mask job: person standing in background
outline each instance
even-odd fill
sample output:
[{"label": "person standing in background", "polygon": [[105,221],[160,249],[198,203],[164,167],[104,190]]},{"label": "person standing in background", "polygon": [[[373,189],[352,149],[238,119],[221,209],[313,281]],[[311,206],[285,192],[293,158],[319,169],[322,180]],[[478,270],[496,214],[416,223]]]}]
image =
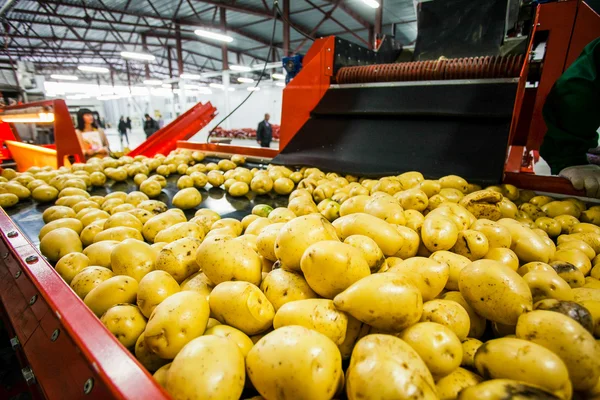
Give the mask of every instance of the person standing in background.
[{"label": "person standing in background", "polygon": [[126,120],[126,124],[127,128],[129,131],[129,133],[132,133],[132,122],[129,116],[128,118],[127,116]]},{"label": "person standing in background", "polygon": [[124,136],[127,143],[127,146],[129,146],[129,142],[128,138],[127,129],[128,128],[127,123],[125,120],[124,116],[121,116],[118,125],[118,130],[120,137],[121,148],[123,149],[123,138]]},{"label": "person standing in background", "polygon": [[266,148],[270,147],[270,144],[272,140],[272,127],[269,122],[270,116],[267,112],[264,117],[264,120],[259,123],[257,131],[257,135],[256,137],[257,141],[261,146]]},{"label": "person standing in background", "polygon": [[153,119],[151,118],[149,114],[145,114],[144,129],[144,131],[147,137],[148,138],[160,129],[159,128],[158,123]]},{"label": "person standing in background", "polygon": [[81,108],[77,114],[77,126],[76,133],[80,138],[83,144],[84,155],[88,158],[95,157],[104,157],[110,155],[109,145],[108,141],[102,129],[98,127],[93,114],[89,109]]}]

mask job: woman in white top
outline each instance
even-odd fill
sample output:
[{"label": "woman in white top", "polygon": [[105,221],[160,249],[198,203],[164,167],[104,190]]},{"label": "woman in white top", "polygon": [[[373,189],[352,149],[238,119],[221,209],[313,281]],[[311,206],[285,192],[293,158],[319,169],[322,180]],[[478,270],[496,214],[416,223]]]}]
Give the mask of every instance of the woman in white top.
[{"label": "woman in white top", "polygon": [[108,141],[102,129],[98,127],[91,109],[79,109],[77,115],[77,127],[76,132],[82,140],[85,158],[98,157],[104,157],[110,155],[109,145]]}]

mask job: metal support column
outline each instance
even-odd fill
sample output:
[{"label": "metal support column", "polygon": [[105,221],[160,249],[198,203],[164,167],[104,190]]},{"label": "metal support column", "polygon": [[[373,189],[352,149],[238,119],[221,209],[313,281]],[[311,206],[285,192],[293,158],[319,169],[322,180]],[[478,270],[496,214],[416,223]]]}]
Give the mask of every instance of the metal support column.
[{"label": "metal support column", "polygon": [[[221,46],[222,52],[222,70],[225,70],[224,71],[229,69],[228,56],[228,49],[227,45],[224,41]],[[221,33],[225,34],[226,32],[226,8],[222,7],[219,9],[220,15],[220,22],[221,28],[223,32]]]},{"label": "metal support column", "polygon": [[[142,45],[143,47],[144,52],[149,53],[147,45],[146,36],[145,34],[141,34]],[[150,70],[148,62],[146,62],[145,65],[145,77],[146,79],[150,79]]]},{"label": "metal support column", "polygon": [[173,78],[172,58],[172,48],[169,46],[168,45],[166,49],[167,51],[167,60],[169,75],[170,78]]},{"label": "metal support column", "polygon": [[183,59],[182,42],[180,25],[176,23],[175,27],[176,45],[177,58],[178,66],[178,71],[179,75],[183,74],[184,73],[183,66]]},{"label": "metal support column", "polygon": [[283,13],[285,18],[283,22],[283,56],[290,56],[290,25],[285,21],[289,21],[290,0],[283,0]]}]

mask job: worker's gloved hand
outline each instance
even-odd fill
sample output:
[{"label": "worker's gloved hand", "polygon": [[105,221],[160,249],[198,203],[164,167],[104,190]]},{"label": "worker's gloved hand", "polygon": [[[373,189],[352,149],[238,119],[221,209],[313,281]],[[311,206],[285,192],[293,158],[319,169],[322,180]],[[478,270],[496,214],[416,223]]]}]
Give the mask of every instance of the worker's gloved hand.
[{"label": "worker's gloved hand", "polygon": [[580,189],[585,189],[587,196],[593,198],[600,198],[600,166],[591,164],[587,165],[584,165],[568,167],[562,170],[558,175],[565,178],[571,182],[575,189],[582,190]]}]

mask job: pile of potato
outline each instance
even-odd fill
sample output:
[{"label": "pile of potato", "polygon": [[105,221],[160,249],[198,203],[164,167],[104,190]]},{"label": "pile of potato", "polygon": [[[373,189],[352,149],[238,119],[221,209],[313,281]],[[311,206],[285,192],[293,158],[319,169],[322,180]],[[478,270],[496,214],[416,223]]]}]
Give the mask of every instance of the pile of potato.
[{"label": "pile of potato", "polygon": [[[541,399],[600,398],[600,304],[600,206],[589,207],[578,199],[557,200],[505,185],[482,189],[455,175],[427,181],[418,171],[376,179],[359,179],[309,168],[294,170],[278,165],[255,171],[237,166],[245,161],[238,157],[203,166],[203,154],[182,151],[165,157],[91,161],[59,174],[39,169],[7,178],[22,185],[41,180],[58,191],[56,204],[43,213],[45,225],[40,234],[40,249],[72,289],[175,399],[236,398],[258,392],[256,399],[395,399]],[[233,195],[277,193],[289,194],[288,207],[258,206],[242,220],[223,218],[213,211],[199,208],[189,222],[181,209],[195,209],[202,199],[198,190],[208,184],[223,187]],[[89,186],[133,176],[141,191],[92,196],[86,190]],[[155,199],[170,173],[181,174],[172,210]]]}]

